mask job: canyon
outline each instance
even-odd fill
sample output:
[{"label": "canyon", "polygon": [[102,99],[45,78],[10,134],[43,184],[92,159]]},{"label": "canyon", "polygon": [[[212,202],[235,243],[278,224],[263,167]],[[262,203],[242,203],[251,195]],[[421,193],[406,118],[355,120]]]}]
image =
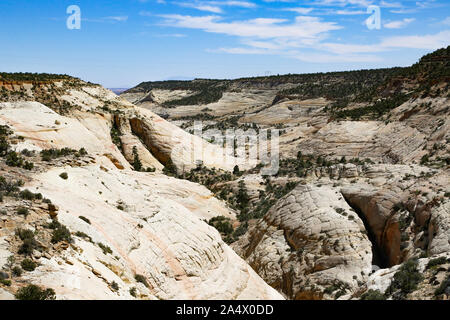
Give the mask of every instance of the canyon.
[{"label": "canyon", "polygon": [[[274,76],[228,80],[209,80],[145,82],[118,95],[98,85],[62,75],[30,75],[0,74],[0,299],[20,299],[29,285],[51,289],[57,299],[265,299],[327,300],[386,299],[450,299],[450,116],[450,48],[444,48],[427,55],[412,67],[314,74]],[[273,132],[269,139],[277,142],[278,170],[270,175],[263,173],[271,163],[245,157],[248,150],[261,150],[261,145],[249,140],[244,154],[234,152],[233,148],[194,130],[197,121],[205,128],[225,136],[227,130],[252,131],[258,134]],[[276,152],[275,147],[264,145],[272,157]]]}]

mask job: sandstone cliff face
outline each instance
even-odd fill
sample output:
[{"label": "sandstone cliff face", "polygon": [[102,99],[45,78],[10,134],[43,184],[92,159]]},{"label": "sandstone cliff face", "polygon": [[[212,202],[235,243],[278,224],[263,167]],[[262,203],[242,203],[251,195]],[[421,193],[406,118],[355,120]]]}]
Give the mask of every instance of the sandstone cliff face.
[{"label": "sandstone cliff face", "polygon": [[233,246],[263,278],[268,283],[291,299],[319,299],[337,294],[344,295],[354,292],[359,285],[367,280],[372,268],[372,258],[371,245],[365,233],[364,225],[357,215],[347,204],[340,193],[329,187],[317,187],[300,185],[277,203],[257,225],[253,228],[237,243]]},{"label": "sandstone cliff face", "polygon": [[135,108],[132,114],[126,116],[129,120],[132,133],[140,138],[156,159],[165,165],[170,163],[174,165],[179,173],[193,169],[200,163],[207,167],[221,169],[231,172],[236,165],[244,169],[248,169],[256,166],[256,161],[252,159],[248,160],[231,156],[227,150],[219,146],[208,143],[199,137],[190,134],[170,123],[153,113],[145,109],[139,108]]}]

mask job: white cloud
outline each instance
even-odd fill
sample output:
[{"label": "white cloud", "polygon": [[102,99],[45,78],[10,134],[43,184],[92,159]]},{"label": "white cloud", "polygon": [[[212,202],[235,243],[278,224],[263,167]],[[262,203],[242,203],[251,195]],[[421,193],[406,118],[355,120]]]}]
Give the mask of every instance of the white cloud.
[{"label": "white cloud", "polygon": [[223,34],[242,37],[252,37],[265,39],[274,38],[289,38],[293,39],[310,38],[316,38],[323,34],[333,30],[342,29],[335,22],[322,22],[318,17],[302,16],[296,17],[294,22],[287,24],[285,19],[270,19],[264,18],[241,21],[223,22],[220,16],[204,16],[198,17],[173,14],[171,15],[161,15],[165,19],[164,24],[168,26],[202,30],[206,32]]},{"label": "white cloud", "polygon": [[334,14],[341,15],[366,15],[367,13],[367,11],[357,10],[338,10],[334,12]]},{"label": "white cloud", "polygon": [[366,45],[352,44],[326,43],[321,44],[321,47],[326,50],[338,54],[372,53],[389,51],[389,50],[401,48],[416,49],[422,49],[435,50],[450,45],[450,30],[445,30],[436,34],[388,37],[375,44]]},{"label": "white cloud", "polygon": [[287,8],[282,10],[287,11],[295,12],[299,14],[305,15],[308,14],[314,10],[314,8],[302,8],[298,7],[300,8]]},{"label": "white cloud", "polygon": [[128,16],[108,16],[110,17],[92,18],[82,18],[82,21],[92,22],[99,23],[110,23],[121,22],[125,22],[128,20]]},{"label": "white cloud", "polygon": [[177,5],[184,7],[197,9],[197,10],[210,12],[215,13],[221,13],[223,12],[221,8],[218,6],[216,6],[204,4],[193,2],[194,3],[188,2],[178,2]]},{"label": "white cloud", "polygon": [[[423,49],[432,50],[448,46],[450,39],[450,30],[445,30],[435,34],[417,35],[407,35],[392,37],[385,37],[368,44],[342,42],[336,43],[330,41],[330,33],[344,28],[336,22],[327,21],[317,16],[309,16],[305,14],[322,10],[318,8],[292,8],[281,9],[301,14],[294,19],[260,18],[248,20],[229,20],[217,15],[193,16],[176,14],[160,15],[163,19],[162,25],[172,27],[199,30],[210,33],[221,34],[235,37],[239,40],[240,45],[229,47],[213,48],[207,51],[234,54],[262,54],[283,56],[307,62],[331,63],[336,62],[378,62],[382,60],[380,53],[401,49]],[[363,15],[368,13],[358,6],[372,1],[342,0],[318,0],[313,3],[349,5],[349,7],[337,8],[325,8],[324,10],[332,11],[337,15]],[[383,26],[388,29],[396,29],[403,28],[414,22],[415,18],[406,18],[401,20],[387,21]],[[402,8],[400,2],[392,2],[382,1],[378,3],[390,8]],[[450,25],[450,17],[440,23]],[[269,0],[265,2],[274,2]]]},{"label": "white cloud", "polygon": [[415,19],[413,18],[406,18],[402,20],[392,21],[384,24],[384,27],[390,29],[398,29],[406,27],[406,26],[415,21]]},{"label": "white cloud", "polygon": [[175,2],[173,3],[182,7],[193,8],[202,11],[217,13],[223,13],[222,7],[228,6],[232,7],[251,8],[255,8],[258,6],[252,2],[244,1],[237,1],[230,0],[226,1],[202,1],[180,2]]},{"label": "white cloud", "polygon": [[447,47],[450,43],[450,30],[445,30],[435,34],[427,35],[399,36],[387,38],[383,41],[382,40],[381,46],[388,48],[399,48],[422,49],[426,49],[435,50],[443,47]]},{"label": "white cloud", "polygon": [[450,25],[450,16],[448,17],[444,20],[443,19],[442,24],[446,25]]},{"label": "white cloud", "polygon": [[392,8],[403,8],[403,4],[399,2],[384,1],[380,1],[379,5],[381,6],[379,7]]},{"label": "white cloud", "polygon": [[210,1],[210,3],[215,5],[222,6],[232,6],[246,8],[256,8],[257,6],[257,5],[251,2],[245,1]]},{"label": "white cloud", "polygon": [[328,6],[336,6],[343,7],[351,5],[353,6],[366,7],[367,7],[375,2],[371,0],[316,0],[313,5]]}]

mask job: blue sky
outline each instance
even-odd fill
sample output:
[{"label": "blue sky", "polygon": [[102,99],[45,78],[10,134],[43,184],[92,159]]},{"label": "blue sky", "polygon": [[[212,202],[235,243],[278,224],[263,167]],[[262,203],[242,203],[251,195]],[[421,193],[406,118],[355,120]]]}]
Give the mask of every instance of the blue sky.
[{"label": "blue sky", "polygon": [[[65,73],[109,87],[131,87],[143,81],[194,78],[232,78],[273,74],[320,72],[410,65],[424,54],[450,44],[450,2],[446,0],[405,1],[375,0],[193,0],[118,0],[114,1],[98,0],[0,0],[0,70],[8,72],[28,71],[33,72]],[[68,30],[66,22],[70,15],[65,12],[70,5],[77,5],[81,11],[81,30]],[[370,5],[379,6],[381,15],[380,29],[369,29],[365,21],[373,14],[367,12]]]}]

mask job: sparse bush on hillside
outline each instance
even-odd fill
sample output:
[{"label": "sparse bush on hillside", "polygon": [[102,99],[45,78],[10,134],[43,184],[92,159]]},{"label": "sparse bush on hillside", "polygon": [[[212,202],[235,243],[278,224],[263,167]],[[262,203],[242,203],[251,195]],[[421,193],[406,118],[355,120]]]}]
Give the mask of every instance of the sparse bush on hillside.
[{"label": "sparse bush on hillside", "polygon": [[17,214],[22,215],[26,217],[28,216],[29,212],[29,210],[27,208],[21,207],[17,209]]},{"label": "sparse bush on hillside", "polygon": [[43,150],[40,152],[42,160],[47,162],[58,158],[65,157],[71,155],[79,156],[83,156],[87,155],[87,151],[83,148],[82,147],[79,151],[73,149],[67,148],[64,148],[60,149],[49,149]]},{"label": "sparse bush on hillside", "polygon": [[19,277],[23,274],[23,270],[18,266],[14,266],[16,267],[13,267],[12,272],[13,276],[18,277]]},{"label": "sparse bush on hillside", "polygon": [[134,287],[129,290],[130,295],[134,297],[135,299],[137,296],[137,289]]},{"label": "sparse bush on hillside", "polygon": [[111,248],[109,246],[105,245],[104,244],[99,242],[99,243],[96,244],[102,249],[102,250],[105,255],[110,254],[114,253],[113,252]]},{"label": "sparse bush on hillside", "polygon": [[91,224],[90,220],[87,218],[83,216],[79,216],[79,220],[80,219],[84,221],[89,224]]},{"label": "sparse bush on hillside", "polygon": [[67,227],[63,225],[60,225],[59,227],[53,230],[52,235],[51,242],[53,243],[57,243],[63,241],[65,241],[70,243],[74,240],[72,240],[71,234]]},{"label": "sparse bush on hillside", "polygon": [[426,267],[428,269],[434,268],[435,267],[446,263],[447,262],[447,258],[445,257],[438,257],[440,258],[431,259],[428,263]]},{"label": "sparse bush on hillside", "polygon": [[450,287],[450,275],[447,275],[447,277],[445,279],[439,286],[435,291],[434,294],[436,296],[438,296],[445,293]]},{"label": "sparse bush on hillside", "polygon": [[233,231],[233,227],[230,221],[230,219],[223,216],[216,216],[218,217],[214,217],[209,220],[208,224],[214,227],[224,236],[231,235]]},{"label": "sparse bush on hillside", "polygon": [[396,108],[407,101],[410,97],[405,94],[400,93],[389,97],[385,99],[380,100],[368,106],[346,110],[340,110],[335,113],[336,118],[350,118],[353,120],[358,120],[363,117],[366,117],[378,119],[379,118],[386,113]]},{"label": "sparse bush on hillside", "polygon": [[37,264],[31,260],[27,258],[28,259],[24,259],[21,263],[21,266],[23,270],[31,272],[32,271],[34,271],[37,266]]},{"label": "sparse bush on hillside", "polygon": [[176,167],[171,159],[168,159],[168,160],[163,170],[163,173],[170,176],[177,176],[177,171]]},{"label": "sparse bush on hillside", "polygon": [[42,200],[43,198],[42,194],[40,193],[34,193],[27,189],[25,189],[19,193],[20,198],[24,199],[25,200]]},{"label": "sparse bush on hillside", "polygon": [[142,168],[142,163],[141,163],[137,149],[137,148],[135,145],[133,148],[133,157],[134,155],[133,167],[135,171],[142,171],[143,167]]},{"label": "sparse bush on hillside", "polygon": [[73,240],[71,234],[68,228],[55,219],[52,220],[52,221],[47,227],[53,230],[52,235],[51,242],[53,243],[57,243],[63,241],[65,241],[72,244]]},{"label": "sparse bush on hillside", "polygon": [[18,253],[20,254],[31,255],[33,252],[37,247],[37,242],[36,242],[34,233],[31,230],[17,229],[16,234],[23,242],[19,249]]},{"label": "sparse bush on hillside", "polygon": [[0,176],[0,192],[4,193],[6,195],[12,195],[19,191],[19,187],[23,186],[23,181],[19,180],[14,182],[12,181],[7,181],[4,177]]},{"label": "sparse bush on hillside", "polygon": [[142,283],[145,287],[149,287],[149,286],[146,279],[143,275],[137,274],[135,276],[135,280],[140,283]]},{"label": "sparse bush on hillside", "polygon": [[41,82],[45,82],[59,80],[63,80],[76,79],[72,77],[65,74],[59,74],[37,73],[25,73],[21,72],[17,73],[12,73],[0,72],[0,80],[13,82],[14,81],[20,82],[22,81]]},{"label": "sparse bush on hillside", "polygon": [[122,134],[120,131],[120,130],[114,122],[111,128],[110,133],[110,134],[112,141],[119,149],[119,150],[123,150],[123,148],[121,138]]}]

